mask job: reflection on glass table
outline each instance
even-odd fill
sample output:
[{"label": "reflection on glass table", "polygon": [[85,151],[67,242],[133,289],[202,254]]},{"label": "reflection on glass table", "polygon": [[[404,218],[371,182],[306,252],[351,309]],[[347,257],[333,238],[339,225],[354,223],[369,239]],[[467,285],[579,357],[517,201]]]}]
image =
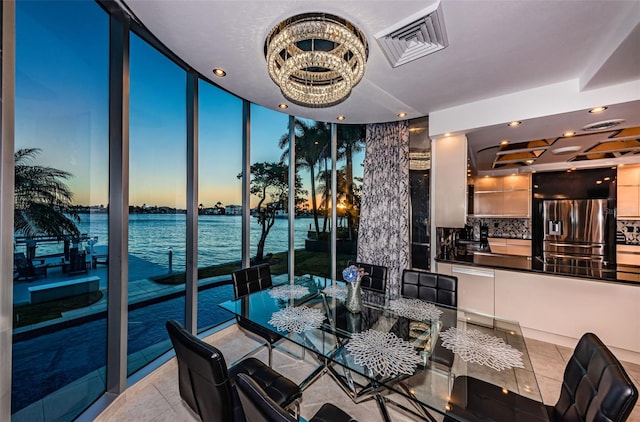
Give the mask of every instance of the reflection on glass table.
[{"label": "reflection on glass table", "polygon": [[[511,391],[538,401],[542,400],[518,322],[504,321],[490,316],[423,302],[390,302],[385,305],[378,305],[365,301],[361,313],[350,313],[344,305],[344,298],[333,289],[322,291],[329,286],[344,286],[344,282],[335,282],[321,277],[304,276],[295,278],[294,284],[308,288],[308,293],[300,297],[299,289],[292,289],[289,299],[284,299],[280,291],[274,298],[266,291],[257,292],[243,298],[222,303],[221,307],[282,335],[290,341],[305,348],[318,361],[318,366],[300,385],[304,389],[324,374],[330,374],[356,403],[375,398],[384,420],[390,420],[385,405],[391,404],[412,415],[427,420],[433,420],[432,414],[447,414],[447,400],[455,377],[463,375],[475,377],[499,386],[507,393]],[[453,366],[448,367],[432,362],[430,356],[437,341],[454,352]],[[305,314],[316,320],[304,325]],[[403,405],[397,397],[404,397],[411,407]],[[286,313],[296,319],[289,326]],[[295,313],[286,308],[300,308]],[[386,303],[381,298],[374,303]],[[274,323],[283,330],[279,332]]]}]

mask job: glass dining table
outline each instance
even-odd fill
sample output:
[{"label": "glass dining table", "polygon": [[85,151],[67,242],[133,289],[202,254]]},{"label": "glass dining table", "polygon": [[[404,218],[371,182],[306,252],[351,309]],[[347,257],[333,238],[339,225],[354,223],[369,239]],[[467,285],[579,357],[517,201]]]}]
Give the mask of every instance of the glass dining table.
[{"label": "glass dining table", "polygon": [[[519,324],[487,315],[405,298],[390,300],[369,291],[364,291],[362,311],[358,313],[349,312],[345,306],[346,283],[310,275],[294,277],[294,282],[280,285],[220,304],[223,309],[282,335],[286,340],[303,347],[318,365],[300,385],[303,390],[324,374],[329,374],[355,402],[373,399],[377,401],[382,418],[386,421],[391,420],[386,405],[391,405],[416,418],[432,421],[441,419],[444,414],[450,420],[457,420],[456,415],[449,412],[448,398],[455,378],[461,376],[474,377],[499,386],[505,394],[513,392],[542,403],[541,396]],[[451,354],[452,359],[439,359],[438,354]]]}]

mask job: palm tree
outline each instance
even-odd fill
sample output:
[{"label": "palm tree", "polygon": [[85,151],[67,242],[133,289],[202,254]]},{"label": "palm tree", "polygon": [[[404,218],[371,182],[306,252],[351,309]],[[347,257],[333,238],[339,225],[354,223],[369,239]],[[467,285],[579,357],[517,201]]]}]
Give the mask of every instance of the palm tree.
[{"label": "palm tree", "polygon": [[32,237],[36,235],[65,236],[79,236],[79,230],[76,225],[79,220],[78,215],[72,204],[73,194],[63,181],[73,176],[69,173],[58,169],[31,164],[41,150],[37,148],[18,149],[14,154],[15,168],[14,212],[14,231],[28,237]]},{"label": "palm tree", "polygon": [[[347,204],[355,204],[353,177],[353,154],[360,152],[364,149],[365,129],[365,125],[338,125],[337,133],[338,153],[338,159],[346,158],[346,164],[345,169]],[[354,235],[354,217],[351,209],[347,211],[347,221],[350,240]]]},{"label": "palm tree", "polygon": [[[296,138],[295,143],[296,171],[299,168],[308,168],[310,173],[312,210],[315,225],[316,239],[320,234],[318,218],[318,210],[316,196],[316,187],[315,183],[316,179],[315,170],[321,159],[326,156],[328,150],[330,137],[330,131],[327,124],[320,122],[315,122],[311,124],[296,118],[295,123]],[[280,148],[285,148],[280,159],[284,162],[289,155],[289,134],[287,133],[281,136],[279,143]]]}]

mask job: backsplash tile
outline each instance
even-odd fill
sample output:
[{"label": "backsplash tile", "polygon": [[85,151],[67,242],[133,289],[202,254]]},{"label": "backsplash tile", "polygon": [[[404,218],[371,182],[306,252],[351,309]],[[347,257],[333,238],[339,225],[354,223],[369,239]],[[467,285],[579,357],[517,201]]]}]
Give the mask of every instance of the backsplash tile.
[{"label": "backsplash tile", "polygon": [[467,217],[467,224],[474,227],[474,238],[478,240],[480,236],[479,229],[480,224],[486,224],[488,227],[488,233],[489,237],[502,237],[526,239],[531,239],[531,219],[521,218],[485,218]]},{"label": "backsplash tile", "polygon": [[617,235],[618,243],[621,243],[622,236],[624,236],[626,244],[640,245],[640,220],[617,220]]}]

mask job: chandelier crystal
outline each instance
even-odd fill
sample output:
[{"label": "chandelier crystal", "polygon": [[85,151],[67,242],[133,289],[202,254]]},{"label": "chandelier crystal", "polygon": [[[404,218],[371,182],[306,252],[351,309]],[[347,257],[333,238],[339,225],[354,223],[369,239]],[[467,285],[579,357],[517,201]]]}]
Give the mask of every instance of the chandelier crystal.
[{"label": "chandelier crystal", "polygon": [[321,13],[307,13],[292,17],[281,22],[272,29],[266,38],[264,50],[268,72],[271,78],[280,88],[285,98],[295,104],[313,108],[329,107],[342,102],[350,95],[352,88],[358,84],[364,75],[365,65],[368,55],[368,46],[364,34],[349,21],[333,15]]}]

